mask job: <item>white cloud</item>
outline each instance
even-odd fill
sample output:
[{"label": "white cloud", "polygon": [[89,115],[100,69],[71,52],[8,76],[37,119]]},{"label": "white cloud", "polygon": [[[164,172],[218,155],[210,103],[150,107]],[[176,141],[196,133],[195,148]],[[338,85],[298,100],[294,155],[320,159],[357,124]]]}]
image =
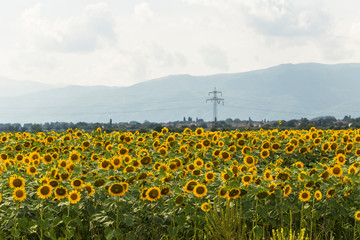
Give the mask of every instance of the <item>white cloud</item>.
[{"label": "white cloud", "polygon": [[148,4],[149,3],[144,2],[137,4],[134,8],[134,10],[135,18],[142,23],[148,23],[153,18],[154,14],[152,10],[150,8]]},{"label": "white cloud", "polygon": [[271,36],[291,37],[304,36],[318,36],[324,34],[329,28],[331,24],[329,16],[321,10],[310,7],[299,7],[294,5],[291,1],[273,0],[256,0],[254,1],[250,1],[243,5],[244,6],[242,12],[248,24],[259,33]]},{"label": "white cloud", "polygon": [[28,44],[33,47],[45,50],[64,52],[90,52],[100,47],[108,42],[112,43],[116,38],[114,31],[114,19],[106,3],[99,3],[86,6],[79,16],[74,16],[67,19],[62,19],[50,20],[42,17],[41,4],[36,4],[35,6],[24,11],[22,15],[22,21],[29,40]]},{"label": "white cloud", "polygon": [[219,48],[215,46],[211,45],[203,47],[199,50],[205,64],[210,67],[217,69],[217,70],[226,71],[229,69],[228,61],[226,53]]}]

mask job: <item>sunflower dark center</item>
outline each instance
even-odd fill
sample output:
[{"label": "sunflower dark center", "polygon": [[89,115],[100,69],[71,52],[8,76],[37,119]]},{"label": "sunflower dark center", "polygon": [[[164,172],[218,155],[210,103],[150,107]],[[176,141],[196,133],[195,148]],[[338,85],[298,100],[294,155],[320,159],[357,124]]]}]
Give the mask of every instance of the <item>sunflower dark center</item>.
[{"label": "sunflower dark center", "polygon": [[20,179],[16,179],[13,181],[13,185],[17,188],[22,186],[23,185],[23,181]]},{"label": "sunflower dark center", "polygon": [[40,191],[42,195],[48,195],[50,192],[50,188],[47,186],[45,186],[41,188]]},{"label": "sunflower dark center", "polygon": [[111,192],[117,194],[121,193],[123,191],[123,187],[119,184],[114,184],[110,189]]},{"label": "sunflower dark center", "polygon": [[149,195],[150,198],[154,198],[153,199],[158,197],[159,196],[159,192],[155,189],[151,189],[153,190],[150,190]]},{"label": "sunflower dark center", "polygon": [[23,190],[17,190],[16,193],[16,197],[21,198],[25,195],[24,194]]}]

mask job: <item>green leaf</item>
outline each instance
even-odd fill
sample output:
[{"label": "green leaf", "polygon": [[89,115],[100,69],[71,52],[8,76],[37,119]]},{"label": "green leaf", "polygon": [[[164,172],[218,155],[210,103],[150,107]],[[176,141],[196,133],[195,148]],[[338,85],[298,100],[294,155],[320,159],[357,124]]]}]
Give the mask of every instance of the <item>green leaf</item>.
[{"label": "green leaf", "polygon": [[116,232],[115,229],[107,228],[105,230],[105,236],[107,240],[112,240],[110,239],[114,238]]},{"label": "green leaf", "polygon": [[45,230],[46,228],[47,230],[50,224],[48,220],[43,220],[39,219],[37,222],[41,229]]},{"label": "green leaf", "polygon": [[56,229],[52,228],[50,230],[45,232],[45,236],[54,240],[56,240],[57,239],[55,230]]},{"label": "green leaf", "polygon": [[71,229],[66,229],[65,234],[67,238],[67,239],[71,239],[73,237],[75,230],[74,228],[69,228]]},{"label": "green leaf", "polygon": [[12,228],[11,231],[11,235],[16,238],[18,238],[20,235],[20,230],[18,229]]},{"label": "green leaf", "polygon": [[261,227],[257,225],[256,227],[255,225],[254,231],[256,238],[259,238],[259,240],[262,236],[262,232],[263,232]]}]

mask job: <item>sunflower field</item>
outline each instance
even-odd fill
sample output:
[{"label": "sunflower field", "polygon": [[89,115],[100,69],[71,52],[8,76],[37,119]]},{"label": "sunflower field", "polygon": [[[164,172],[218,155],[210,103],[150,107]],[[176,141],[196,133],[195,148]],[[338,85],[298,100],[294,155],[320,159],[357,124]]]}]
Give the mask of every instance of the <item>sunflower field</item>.
[{"label": "sunflower field", "polygon": [[306,130],[212,131],[186,129],[181,133],[170,133],[166,127],[160,132],[143,133],[117,132],[106,133],[99,128],[92,132],[70,129],[65,132],[13,133],[0,133],[0,239],[217,239],[360,239],[359,223],[360,217],[360,129],[341,130],[320,130],[313,128]]}]

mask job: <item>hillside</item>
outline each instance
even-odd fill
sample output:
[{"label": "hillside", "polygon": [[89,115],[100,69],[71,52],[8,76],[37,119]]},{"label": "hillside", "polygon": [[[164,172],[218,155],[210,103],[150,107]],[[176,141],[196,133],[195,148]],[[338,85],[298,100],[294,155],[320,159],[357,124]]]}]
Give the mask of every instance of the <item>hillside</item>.
[{"label": "hillside", "polygon": [[304,117],[311,119],[320,116],[334,116],[341,119],[345,115],[359,116],[360,112],[356,109],[360,102],[358,96],[360,69],[360,64],[346,64],[328,65],[312,63],[286,64],[265,69],[248,72],[205,76],[175,75],[151,80],[128,87],[87,86],[71,86],[60,88],[55,88],[11,97],[2,95],[0,99],[0,122],[43,122],[60,121],[77,122],[81,121],[90,122],[108,122],[110,118],[115,122],[122,122],[135,120],[141,122],[145,120],[157,122],[163,122],[181,120],[187,116],[202,118],[208,121],[212,119],[212,103],[206,103],[206,99],[212,97],[207,94],[215,88],[221,91],[225,100],[224,106],[220,105],[218,109],[218,119],[234,118],[260,120],[264,119],[273,120],[282,119],[286,120]]}]

